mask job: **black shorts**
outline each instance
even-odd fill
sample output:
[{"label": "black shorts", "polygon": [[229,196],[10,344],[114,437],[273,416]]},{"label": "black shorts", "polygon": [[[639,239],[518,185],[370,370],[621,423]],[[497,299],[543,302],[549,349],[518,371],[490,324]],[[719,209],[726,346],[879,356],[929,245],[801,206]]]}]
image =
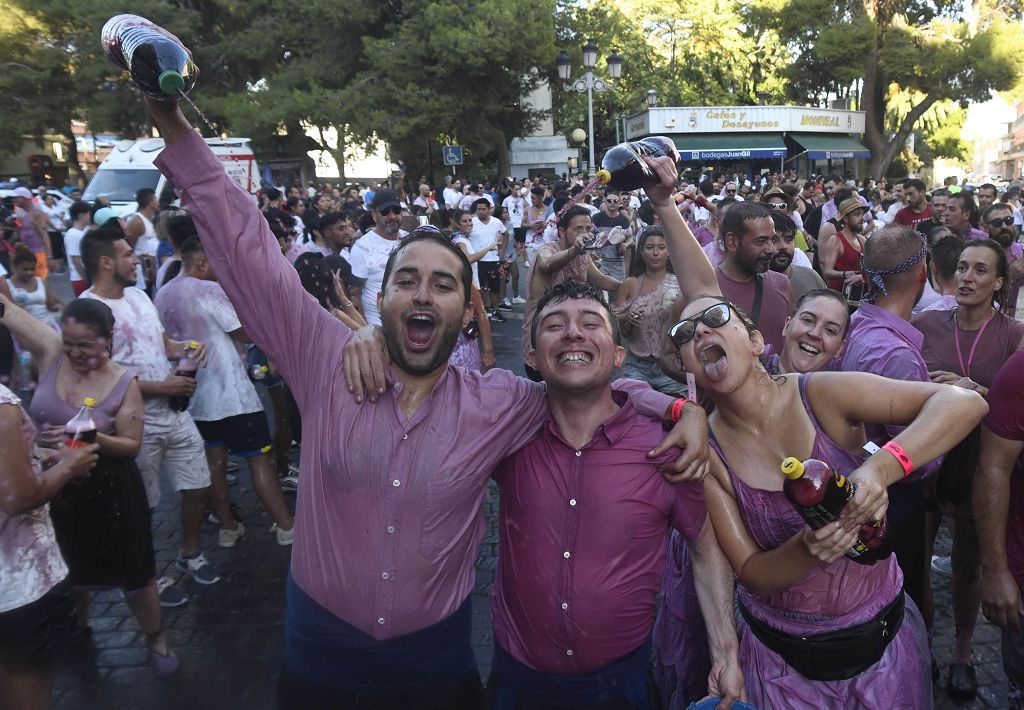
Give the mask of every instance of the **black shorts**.
[{"label": "black shorts", "polygon": [[478,263],[478,276],[481,290],[488,290],[492,292],[498,292],[500,285],[500,280],[499,273],[500,261],[486,262],[482,261]]},{"label": "black shorts", "polygon": [[528,227],[515,227],[513,233],[514,239],[517,243],[521,244],[525,244],[528,231]]},{"label": "black shorts", "polygon": [[242,414],[215,421],[194,421],[208,449],[226,446],[232,454],[245,458],[250,458],[270,452],[272,448],[269,427],[263,411],[251,413]]},{"label": "black shorts", "polygon": [[0,614],[0,667],[12,671],[50,672],[66,667],[72,662],[78,626],[70,581],[65,579],[39,599],[29,604]]}]

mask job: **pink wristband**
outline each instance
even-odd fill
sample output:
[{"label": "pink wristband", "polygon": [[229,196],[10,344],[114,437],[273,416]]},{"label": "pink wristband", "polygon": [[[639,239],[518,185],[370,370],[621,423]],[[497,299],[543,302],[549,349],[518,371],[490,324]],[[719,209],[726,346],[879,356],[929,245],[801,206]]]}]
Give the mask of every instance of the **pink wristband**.
[{"label": "pink wristband", "polygon": [[683,408],[687,402],[692,400],[685,398],[679,398],[674,401],[671,410],[671,419],[673,423],[678,422],[681,417]]},{"label": "pink wristband", "polygon": [[900,464],[904,471],[904,477],[909,476],[914,469],[913,461],[903,448],[893,441],[890,441],[881,448],[892,454]]}]

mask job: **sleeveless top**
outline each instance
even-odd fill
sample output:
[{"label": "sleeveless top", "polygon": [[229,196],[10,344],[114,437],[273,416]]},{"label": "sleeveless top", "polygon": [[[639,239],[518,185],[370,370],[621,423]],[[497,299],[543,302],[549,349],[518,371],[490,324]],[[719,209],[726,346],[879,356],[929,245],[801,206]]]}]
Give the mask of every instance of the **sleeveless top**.
[{"label": "sleeveless top", "polygon": [[[839,239],[841,244],[841,251],[836,260],[834,267],[835,271],[854,271],[859,273],[861,270],[861,260],[862,252],[856,249],[845,237],[841,228],[836,235]],[[842,292],[844,286],[843,279],[828,279],[827,284],[830,288]]]},{"label": "sleeveless top", "polygon": [[[68,570],[57,544],[47,504],[29,512],[11,517],[0,510],[0,614],[36,602],[67,576]],[[11,436],[21,436],[30,455],[34,445],[36,429],[22,407],[21,400],[7,388],[0,384],[0,404],[17,406],[21,417],[21,431],[7,433]],[[31,456],[32,475],[39,475],[41,469],[38,460]]]},{"label": "sleeveless top", "polygon": [[12,279],[8,279],[7,283],[10,289],[13,301],[35,318],[49,324],[56,322],[57,314],[48,310],[46,306],[46,295],[45,284],[42,278],[35,276],[36,286],[35,291],[28,291],[20,286]]},{"label": "sleeveless top", "polygon": [[[66,424],[81,408],[81,404],[74,405],[67,402],[57,394],[56,379],[61,364],[66,358],[59,354],[41,379],[34,394],[29,410],[34,420],[40,424],[59,426]],[[93,412],[93,418],[98,432],[109,435],[116,434],[115,418],[123,403],[126,392],[134,377],[132,372],[126,370],[110,391],[102,400],[98,400]]]},{"label": "sleeveless top", "polygon": [[[642,310],[645,318],[638,324],[634,325],[631,334],[626,343],[628,351],[636,357],[657,360],[661,355],[663,337],[668,327],[667,322],[676,299],[680,293],[677,278],[674,274],[666,273],[661,283],[649,293],[638,295],[623,307],[612,309],[616,315],[634,310]],[[640,279],[638,291],[642,291],[647,275],[643,275]]]},{"label": "sleeveless top", "polygon": [[[861,623],[873,617],[893,600],[902,587],[903,577],[894,555],[873,565],[862,565],[844,556],[830,565],[819,561],[805,578],[787,590],[765,597],[756,595],[737,580],[737,589],[744,603],[752,613],[774,627],[790,633],[820,633]],[[773,491],[757,488],[745,483],[729,465],[720,446],[709,427],[711,445],[725,465],[736,494],[737,503],[747,531],[762,550],[773,550],[804,529],[805,523],[781,490]],[[844,475],[852,473],[863,460],[837,446],[819,426],[806,396],[805,387],[810,375],[800,375],[799,384],[802,402],[815,431],[811,457],[826,461]]]},{"label": "sleeveless top", "polygon": [[42,235],[38,229],[30,225],[33,213],[37,209],[33,206],[29,211],[28,209],[21,218],[22,227],[19,234],[20,241],[31,251],[36,254],[44,252],[44,241]]}]

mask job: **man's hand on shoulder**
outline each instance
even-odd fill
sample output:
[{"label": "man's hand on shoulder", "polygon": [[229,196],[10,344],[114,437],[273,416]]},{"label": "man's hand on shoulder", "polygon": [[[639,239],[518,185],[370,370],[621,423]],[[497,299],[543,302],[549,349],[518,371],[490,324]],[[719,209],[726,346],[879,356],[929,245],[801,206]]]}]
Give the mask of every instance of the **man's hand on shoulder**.
[{"label": "man's hand on shoulder", "polygon": [[355,332],[345,345],[343,351],[343,364],[346,382],[350,392],[354,394],[357,402],[362,402],[365,395],[372,402],[395,382],[390,370],[391,363],[382,329],[378,326],[368,325]]},{"label": "man's hand on shoulder", "polygon": [[688,401],[683,407],[680,418],[656,449],[648,453],[649,458],[658,458],[675,446],[683,451],[675,461],[663,464],[658,468],[664,476],[672,484],[690,481],[701,481],[708,474],[710,457],[710,447],[708,437],[707,418],[703,409],[692,401]]}]

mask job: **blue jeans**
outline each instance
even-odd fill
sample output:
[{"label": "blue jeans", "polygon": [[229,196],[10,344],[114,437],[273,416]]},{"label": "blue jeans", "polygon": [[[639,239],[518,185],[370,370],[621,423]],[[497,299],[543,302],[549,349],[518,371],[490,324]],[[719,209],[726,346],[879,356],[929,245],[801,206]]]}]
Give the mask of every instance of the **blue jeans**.
[{"label": "blue jeans", "polygon": [[658,362],[652,359],[641,358],[629,352],[625,361],[615,374],[617,378],[626,378],[635,379],[647,382],[653,389],[668,395],[678,397],[686,396],[686,385],[663,373]]}]

